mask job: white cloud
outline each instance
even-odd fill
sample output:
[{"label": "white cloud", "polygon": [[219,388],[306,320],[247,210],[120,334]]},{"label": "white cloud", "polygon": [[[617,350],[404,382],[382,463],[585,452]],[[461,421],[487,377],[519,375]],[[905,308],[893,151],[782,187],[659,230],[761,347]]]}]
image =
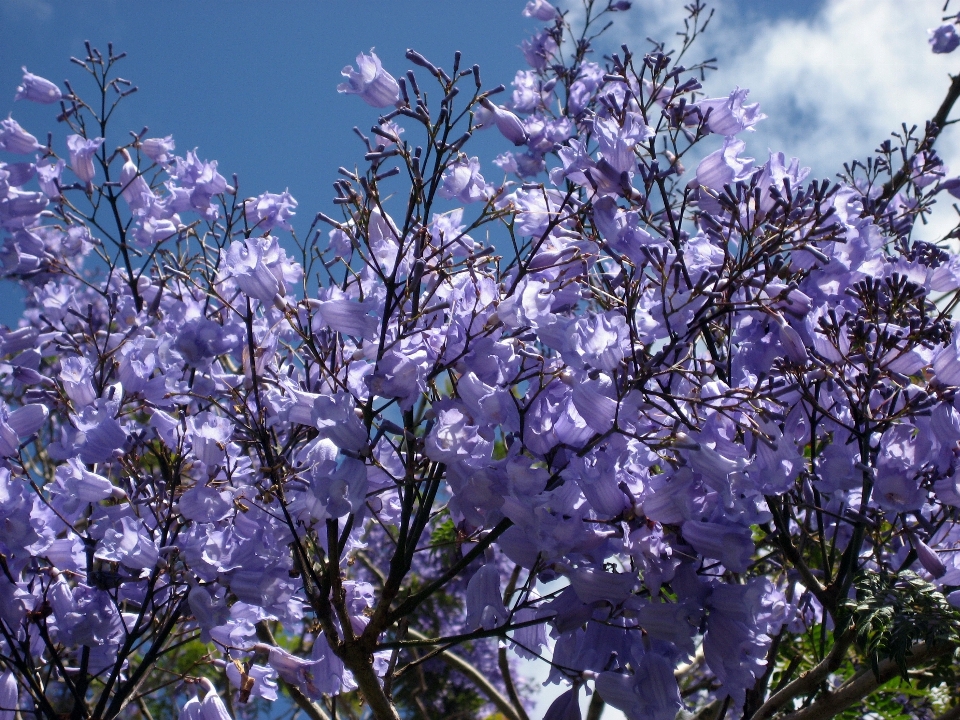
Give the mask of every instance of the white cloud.
[{"label": "white cloud", "polygon": [[[900,0],[828,0],[819,13],[807,20],[780,20],[744,28],[722,10],[711,48],[719,57],[719,71],[707,80],[711,94],[722,95],[737,85],[751,89],[750,101],[758,101],[769,118],[758,126],[757,133],[743,136],[751,153],[762,162],[768,148],[797,157],[818,176],[833,178],[844,162],[865,157],[903,123],[919,125],[921,133],[926,119],[933,117],[949,86],[948,71],[959,71],[957,55],[933,55],[927,42],[927,29],[939,24],[942,1],[904,2]],[[960,171],[960,134],[951,127],[939,139],[936,148],[955,172]],[[953,216],[939,213],[938,229]]]}]

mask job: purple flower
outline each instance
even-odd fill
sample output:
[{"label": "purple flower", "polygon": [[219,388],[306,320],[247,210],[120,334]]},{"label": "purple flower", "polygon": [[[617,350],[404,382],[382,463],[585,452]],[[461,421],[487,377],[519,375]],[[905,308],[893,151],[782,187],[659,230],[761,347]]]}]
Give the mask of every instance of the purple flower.
[{"label": "purple flower", "polygon": [[187,422],[187,436],[191,439],[194,455],[207,466],[212,466],[222,462],[225,454],[225,447],[233,433],[233,424],[226,418],[221,417],[209,412],[205,412],[193,417],[189,418]]},{"label": "purple flower", "polygon": [[525,17],[529,17],[544,21],[549,21],[555,19],[559,14],[558,9],[545,0],[529,0],[521,14]]},{"label": "purple flower", "polygon": [[[753,171],[753,158],[742,158],[738,155],[745,150],[745,143],[731,136],[726,136],[721,149],[709,154],[699,163],[694,183],[698,188],[697,199],[700,207],[708,212],[715,213],[720,211],[720,206],[714,196],[723,191],[724,186],[747,180]],[[705,189],[712,191],[707,193]]]},{"label": "purple flower", "polygon": [[732,136],[748,129],[752,131],[754,125],[767,117],[759,111],[759,104],[746,105],[742,104],[750,90],[737,88],[728,97],[703,100],[696,104],[706,119],[705,128],[710,132],[726,136]]},{"label": "purple flower", "polygon": [[494,562],[488,562],[477,571],[468,583],[466,599],[467,610],[466,627],[469,631],[479,628],[488,630],[501,625],[507,621],[508,613],[502,599],[499,572]]},{"label": "purple flower", "polygon": [[602,672],[596,680],[597,691],[607,704],[623,711],[630,720],[673,720],[682,706],[678,684],[673,673],[673,663],[663,656],[654,652],[644,652],[636,662],[633,676],[612,672]]},{"label": "purple flower", "polygon": [[93,157],[104,141],[102,138],[87,139],[75,134],[67,137],[66,141],[70,155],[70,166],[74,173],[81,182],[88,184],[93,180],[95,173]]},{"label": "purple flower", "polygon": [[317,311],[318,315],[314,327],[329,327],[340,333],[362,339],[372,339],[376,334],[381,322],[380,318],[373,315],[377,308],[377,303],[373,298],[361,301],[340,294],[327,300],[310,301],[311,306]]},{"label": "purple flower", "polygon": [[646,125],[640,115],[629,111],[622,125],[612,118],[598,118],[594,123],[594,129],[602,158],[608,162],[618,175],[623,172],[633,172],[636,167],[636,157],[634,149],[637,145],[653,137],[654,133],[653,129]]},{"label": "purple flower", "polygon": [[16,676],[12,670],[6,670],[0,677],[0,720],[13,720],[18,715],[17,708],[19,708],[19,695],[18,688],[19,684]]},{"label": "purple flower", "polygon": [[123,517],[117,526],[107,529],[99,543],[95,557],[113,562],[118,562],[128,568],[135,570],[146,570],[154,568],[159,558],[159,549],[143,522],[137,518]]},{"label": "purple flower", "polygon": [[264,238],[250,238],[242,242],[236,241],[232,243],[226,254],[226,270],[236,282],[242,292],[254,299],[258,299],[265,303],[271,303],[280,291],[280,281],[268,265],[277,239],[270,237]]},{"label": "purple flower", "polygon": [[384,70],[377,55],[371,50],[370,56],[362,53],[355,58],[359,70],[354,70],[353,66],[346,66],[340,73],[347,78],[347,82],[339,84],[337,88],[338,93],[357,94],[368,104],[374,107],[383,108],[395,104],[399,99],[399,85],[394,77]]},{"label": "purple flower", "polygon": [[[543,30],[530,38],[522,41],[520,46],[528,65],[536,70],[544,70],[547,66],[548,60],[553,57],[558,49],[557,42],[547,30]],[[543,5],[549,5],[544,2]]]},{"label": "purple flower", "polygon": [[239,688],[243,688],[249,693],[248,698],[260,697],[272,702],[278,698],[277,672],[271,668],[253,664],[242,674],[235,663],[228,663],[226,667],[226,674],[232,686]]},{"label": "purple flower", "polygon": [[250,198],[244,202],[244,209],[247,222],[251,229],[261,233],[268,232],[276,227],[280,227],[288,231],[292,230],[289,220],[295,213],[298,202],[285,190],[281,195],[267,192],[255,198]]},{"label": "purple flower", "polygon": [[37,166],[38,183],[43,193],[50,199],[55,199],[61,196],[60,188],[62,171],[65,167],[65,161],[61,159],[52,164],[41,164]]},{"label": "purple flower", "polygon": [[140,173],[138,168],[125,148],[122,152],[125,161],[121,169],[120,179],[121,195],[132,209],[137,210],[147,207],[153,202],[154,196],[149,186]]},{"label": "purple flower", "polygon": [[50,490],[54,495],[53,507],[70,520],[78,517],[90,503],[97,503],[109,497],[121,498],[126,495],[120,488],[116,488],[108,478],[91,472],[76,458],[69,458],[66,463],[57,468],[55,481]]},{"label": "purple flower", "polygon": [[17,154],[31,154],[42,147],[34,136],[23,129],[16,121],[11,118],[0,121],[0,149],[9,152]]},{"label": "purple flower", "polygon": [[24,99],[43,104],[52,104],[62,99],[62,94],[57,85],[50,81],[30,73],[23,67],[23,73],[22,84],[17,89],[15,100]]},{"label": "purple flower", "polygon": [[946,573],[946,567],[935,550],[921,540],[915,535],[911,533],[910,540],[912,545],[917,554],[918,560],[923,568],[932,575],[934,579],[942,578]]},{"label": "purple flower", "polygon": [[12,412],[8,411],[5,404],[0,403],[0,457],[15,457],[19,451],[20,439],[27,437],[38,431],[46,420],[49,412],[45,406],[37,404],[31,404],[23,406]]},{"label": "purple flower", "polygon": [[544,720],[581,720],[582,716],[579,704],[579,688],[573,687],[560,695],[556,698],[547,710],[544,716]]},{"label": "purple flower", "polygon": [[140,148],[144,155],[157,163],[163,164],[169,162],[173,157],[173,152],[175,148],[175,143],[171,134],[163,138],[149,138],[141,142]]},{"label": "purple flower", "polygon": [[204,720],[232,720],[232,719],[221,698],[212,688],[205,696],[200,709],[200,717]]},{"label": "purple flower", "polygon": [[76,439],[79,444],[79,458],[87,463],[102,462],[113,456],[114,452],[123,446],[128,437],[115,417],[116,404],[98,398],[95,403],[84,408],[79,416],[73,416],[78,431]]},{"label": "purple flower", "polygon": [[524,145],[527,140],[527,135],[522,122],[515,114],[504,108],[493,103],[488,99],[484,98],[481,102],[482,108],[476,112],[477,127],[488,127],[492,122],[503,135],[517,146]]},{"label": "purple flower", "polygon": [[443,182],[438,192],[441,197],[448,199],[455,198],[465,203],[469,203],[486,200],[490,192],[480,172],[480,165],[477,157],[468,158],[463,157],[447,168],[443,175]]},{"label": "purple flower", "polygon": [[944,24],[935,29],[928,30],[929,38],[928,42],[931,46],[932,52],[936,54],[945,54],[953,52],[960,44],[960,38],[953,24]]},{"label": "purple flower", "polygon": [[744,572],[749,565],[755,548],[749,528],[741,526],[715,522],[690,520],[682,524],[683,538],[692,545],[697,552],[708,558],[719,560],[726,568],[734,572]]}]

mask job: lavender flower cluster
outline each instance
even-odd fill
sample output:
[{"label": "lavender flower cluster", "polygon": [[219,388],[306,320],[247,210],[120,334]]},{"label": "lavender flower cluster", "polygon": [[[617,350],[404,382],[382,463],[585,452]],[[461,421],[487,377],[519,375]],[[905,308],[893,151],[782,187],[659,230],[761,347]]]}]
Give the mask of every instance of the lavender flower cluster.
[{"label": "lavender flower cluster", "polygon": [[[121,55],[94,50],[76,61],[98,90],[94,101],[25,71],[16,98],[57,105],[66,136],[43,144],[11,118],[0,122],[0,261],[3,275],[26,289],[28,304],[18,327],[0,332],[0,717],[115,718],[172,691],[183,719],[224,720],[254,702],[289,699],[315,719],[358,712],[353,696],[377,719],[429,713],[416,691],[400,700],[403,681],[444,660],[505,717],[526,720],[532,690],[514,678],[517,657],[544,661],[564,691],[546,714],[550,720],[580,718],[579,696],[620,709],[632,720],[673,720],[681,710],[714,708],[760,719],[845,697],[840,665],[874,657],[876,671],[955,653],[960,635],[959,333],[950,316],[960,300],[960,255],[917,236],[935,200],[960,190],[933,148],[946,117],[886,142],[868,162],[847,165],[841,183],[811,182],[796,158],[748,159],[744,137],[765,117],[740,87],[717,99],[700,93],[708,63],[681,65],[710,15],[694,1],[677,51],[619,52],[600,64],[589,53],[607,18],[631,3],[585,1],[580,26],[546,0],[531,0],[523,13],[545,25],[521,47],[527,62],[504,103],[457,54],[450,73],[412,50],[406,57],[417,69],[394,78],[371,51],[344,70],[340,89],[385,112],[362,138],[365,160],[334,183],[339,217],[318,214],[302,240],[292,228],[297,202],[287,192],[247,198],[195,151],[179,157],[173,138],[135,133],[119,146],[107,133],[110,109],[136,89],[114,73]],[[891,599],[908,577],[940,615],[895,647],[896,632],[864,641],[865,576],[888,578]],[[475,132],[493,128],[515,147],[485,165],[466,150]],[[933,51],[956,42],[938,29]]]}]

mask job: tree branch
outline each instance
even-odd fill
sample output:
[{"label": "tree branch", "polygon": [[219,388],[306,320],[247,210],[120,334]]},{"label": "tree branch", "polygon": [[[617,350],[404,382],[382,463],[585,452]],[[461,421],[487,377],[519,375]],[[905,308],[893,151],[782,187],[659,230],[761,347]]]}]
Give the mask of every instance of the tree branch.
[{"label": "tree branch", "polygon": [[[861,671],[845,684],[832,693],[828,693],[812,705],[785,716],[782,720],[826,720],[835,716],[850,706],[866,697],[899,674],[900,670],[896,661],[891,658],[880,663],[878,675],[868,668]],[[921,643],[913,647],[908,660],[909,667],[914,667],[951,651],[953,647],[947,644],[933,645]]]},{"label": "tree branch", "polygon": [[[948,117],[955,103],[960,97],[960,75],[951,77],[951,82],[946,95],[934,117],[929,122],[922,149],[930,149],[947,123]],[[883,187],[881,200],[888,200],[904,185],[909,177],[912,156]]]},{"label": "tree branch", "polygon": [[[462,657],[450,651],[445,651],[438,655],[440,659],[469,679],[497,708],[508,720],[526,720],[525,710],[522,716],[511,702],[491,683],[483,673]],[[408,627],[407,634],[420,641],[425,641],[429,639],[426,635]]]},{"label": "tree branch", "polygon": [[829,654],[817,665],[804,673],[785,687],[772,695],[767,701],[763,703],[751,717],[751,720],[766,720],[771,717],[788,702],[799,695],[810,693],[834,671],[840,666],[855,635],[854,631],[850,629],[841,635],[834,645]]}]

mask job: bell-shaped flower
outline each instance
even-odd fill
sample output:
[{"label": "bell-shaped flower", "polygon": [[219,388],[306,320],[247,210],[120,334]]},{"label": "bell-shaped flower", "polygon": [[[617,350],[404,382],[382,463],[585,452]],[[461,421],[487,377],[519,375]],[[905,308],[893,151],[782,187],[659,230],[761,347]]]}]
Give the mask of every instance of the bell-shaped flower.
[{"label": "bell-shaped flower", "polygon": [[425,442],[425,452],[432,461],[449,463],[472,458],[488,458],[491,448],[490,443],[478,434],[479,427],[465,411],[466,407],[457,401],[451,400],[441,400],[433,406],[437,417],[436,422]]},{"label": "bell-shaped flower", "polygon": [[438,193],[442,198],[449,199],[455,198],[465,203],[485,201],[489,195],[490,191],[480,172],[480,165],[477,157],[462,157],[447,167],[443,175],[443,181]]},{"label": "bell-shaped flower", "polygon": [[[547,27],[529,38],[522,41],[520,47],[527,64],[535,70],[540,71],[546,69],[547,65],[556,55],[559,46]],[[540,6],[548,4],[544,2]]]},{"label": "bell-shaped flower", "polygon": [[623,314],[612,310],[587,316],[577,321],[573,341],[573,346],[582,361],[588,366],[609,372],[617,368],[627,352],[630,332]]},{"label": "bell-shaped flower", "polygon": [[16,154],[31,154],[42,147],[35,137],[22,128],[16,121],[9,117],[4,120],[0,120],[0,150]]},{"label": "bell-shaped flower", "polygon": [[578,568],[569,574],[570,584],[579,599],[586,604],[591,604],[599,602],[607,602],[616,605],[626,600],[634,586],[638,584],[638,578],[632,573],[616,573],[588,568]]},{"label": "bell-shaped flower", "polygon": [[951,24],[944,24],[934,29],[928,30],[929,38],[928,42],[931,46],[932,52],[936,54],[945,54],[953,52],[960,44],[960,34],[957,33],[955,25]]},{"label": "bell-shaped flower", "polygon": [[743,105],[749,90],[737,87],[728,97],[702,100],[695,105],[706,119],[706,129],[710,132],[726,136],[733,136],[745,130],[753,130],[753,125],[767,117],[759,111],[759,104]]},{"label": "bell-shaped flower", "polygon": [[655,136],[653,129],[644,123],[642,118],[638,113],[627,112],[622,125],[613,118],[597,118],[593,124],[596,137],[601,155],[615,171],[617,175],[624,172],[633,172],[636,168],[635,146]]},{"label": "bell-shaped flower", "polygon": [[126,149],[122,149],[122,155],[125,161],[121,168],[120,183],[121,194],[132,210],[139,210],[151,204],[155,199],[153,193]]},{"label": "bell-shaped flower", "polygon": [[60,379],[66,394],[73,403],[75,408],[79,410],[94,402],[97,397],[92,381],[92,369],[88,360],[83,357],[73,356],[61,360]]},{"label": "bell-shaped flower", "polygon": [[351,394],[344,392],[339,392],[333,395],[320,395],[314,399],[311,416],[314,426],[318,428],[320,437],[330,439],[338,448],[356,452],[363,451],[368,445],[368,436],[365,427],[356,413],[356,402]]},{"label": "bell-shaped flower", "polygon": [[85,184],[91,183],[95,175],[95,170],[93,158],[105,139],[99,137],[90,139],[74,134],[68,136],[66,140],[70,158],[70,167],[78,179]]},{"label": "bell-shaped flower", "polygon": [[614,392],[613,384],[608,376],[602,374],[596,379],[588,379],[574,384],[572,396],[573,404],[579,414],[593,430],[599,433],[605,433],[614,425],[618,405],[616,400],[611,396]]},{"label": "bell-shaped flower", "polygon": [[247,223],[251,231],[259,233],[269,232],[277,226],[289,231],[293,229],[289,221],[295,214],[295,209],[299,203],[286,191],[280,194],[266,192],[255,198],[247,199],[244,203],[244,210]]},{"label": "bell-shaped flower", "polygon": [[780,344],[787,359],[792,363],[798,365],[805,365],[808,359],[806,347],[799,333],[784,320],[778,317],[777,322],[779,333]]},{"label": "bell-shaped flower", "polygon": [[522,16],[544,21],[548,21],[553,20],[558,17],[559,13],[556,7],[545,0],[529,0],[522,12]]},{"label": "bell-shaped flower", "polygon": [[933,360],[932,368],[936,380],[943,385],[960,386],[960,326],[954,327],[951,341],[937,353]]},{"label": "bell-shaped flower", "polygon": [[239,689],[242,703],[254,698],[262,698],[269,701],[275,701],[278,697],[277,673],[272,668],[254,664],[244,668],[242,673],[235,662],[229,662],[226,667],[226,674],[231,685]]},{"label": "bell-shaped flower", "polygon": [[493,103],[485,97],[481,102],[481,107],[474,116],[478,127],[488,127],[494,124],[504,137],[518,146],[524,145],[527,141],[527,134],[523,123],[518,116],[506,109]]},{"label": "bell-shaped flower", "polygon": [[72,416],[78,431],[76,439],[79,444],[79,456],[82,461],[88,463],[102,462],[113,456],[114,452],[123,446],[128,437],[115,416],[116,404],[99,398],[94,404],[88,406],[77,416]]},{"label": "bell-shaped flower", "polygon": [[250,238],[242,242],[236,241],[232,243],[226,254],[226,270],[237,283],[241,291],[250,297],[270,304],[280,291],[280,284],[278,279],[265,262],[268,249],[262,238]]},{"label": "bell-shaped flower", "polygon": [[161,164],[169,162],[173,157],[173,152],[175,149],[175,144],[172,134],[162,138],[149,138],[142,141],[140,145],[141,152],[153,161]]},{"label": "bell-shaped flower", "polygon": [[[514,644],[512,648],[516,654],[523,658],[531,660],[536,658],[547,644],[546,622],[538,622],[513,631],[511,637]],[[523,608],[515,613],[513,617],[513,623],[519,625],[534,620],[546,617],[547,613],[537,611],[531,608]]]},{"label": "bell-shaped flower", "polygon": [[311,307],[317,311],[317,317],[314,328],[328,327],[341,334],[368,340],[374,338],[381,323],[381,319],[372,314],[376,312],[378,302],[374,298],[368,298],[362,301],[349,297],[333,288],[330,299],[310,301]]},{"label": "bell-shaped flower", "polygon": [[750,529],[742,526],[716,522],[690,520],[682,524],[682,536],[699,553],[705,557],[721,561],[724,567],[734,572],[744,572],[749,565],[755,549]]},{"label": "bell-shaped flower", "polygon": [[201,630],[201,641],[210,643],[210,629],[225,624],[231,615],[225,599],[223,589],[218,593],[212,593],[211,590],[198,584],[192,586],[188,594],[188,603],[191,611]]},{"label": "bell-shaped flower", "polygon": [[201,702],[198,697],[192,696],[182,707],[178,716],[178,720],[203,720]]},{"label": "bell-shaped flower", "polygon": [[64,160],[60,159],[53,163],[45,163],[37,165],[37,174],[38,184],[41,190],[48,198],[55,199],[61,196],[61,177],[63,169],[67,166]]},{"label": "bell-shaped flower", "polygon": [[95,557],[113,562],[118,562],[128,568],[136,570],[148,570],[155,567],[159,558],[159,549],[155,541],[142,521],[130,516],[121,518],[118,526],[107,529],[97,547]]},{"label": "bell-shaped flower", "polygon": [[48,486],[53,497],[51,503],[54,509],[68,519],[75,520],[90,503],[97,503],[110,497],[121,498],[126,495],[121,488],[115,487],[108,478],[89,471],[75,456],[56,468],[54,483]]},{"label": "bell-shaped flower", "polygon": [[381,397],[398,397],[401,409],[408,410],[419,400],[426,387],[429,357],[426,348],[415,340],[404,340],[385,352],[372,373],[366,375],[365,381],[371,393]]},{"label": "bell-shaped flower", "polygon": [[320,699],[322,692],[313,678],[319,670],[322,663],[315,660],[306,660],[296,657],[280,647],[269,647],[268,654],[268,664],[285,682],[295,687],[312,699]]},{"label": "bell-shaped flower", "polygon": [[22,67],[23,74],[21,85],[17,87],[17,91],[14,99],[19,100],[23,99],[42,104],[52,104],[62,99],[62,93],[56,84],[46,79],[33,74],[27,71],[26,67]]},{"label": "bell-shaped flower", "polygon": [[940,579],[946,574],[947,570],[945,565],[938,555],[936,551],[913,534],[910,534],[910,541],[917,555],[918,560],[922,567],[935,579]]},{"label": "bell-shaped flower", "polygon": [[211,688],[206,694],[201,705],[201,720],[233,720],[219,695]]},{"label": "bell-shaped flower", "polygon": [[228,419],[209,412],[205,412],[187,419],[187,436],[191,439],[194,455],[209,468],[223,461],[226,447],[233,433],[233,425]]},{"label": "bell-shaped flower", "polygon": [[20,440],[37,432],[46,420],[49,412],[45,406],[38,404],[30,404],[23,406],[12,412],[8,410],[5,404],[0,403],[0,457],[15,457],[19,450]]},{"label": "bell-shaped flower", "polygon": [[630,720],[674,720],[682,706],[678,684],[673,672],[673,664],[665,657],[655,652],[641,654],[632,676],[614,672],[602,672],[596,680],[596,688],[602,699],[611,706],[623,711]]},{"label": "bell-shaped flower", "polygon": [[477,571],[468,583],[466,599],[467,610],[466,629],[473,630],[480,628],[487,630],[503,625],[507,621],[508,612],[503,602],[500,586],[500,577],[498,569],[494,563],[488,562]]},{"label": "bell-shaped flower", "polygon": [[354,70],[353,66],[345,66],[341,73],[348,81],[337,85],[338,93],[357,94],[368,104],[374,107],[383,108],[395,104],[399,99],[399,85],[396,79],[384,70],[377,55],[372,50],[369,55],[361,53],[356,58],[358,70]]},{"label": "bell-shaped flower", "polygon": [[721,209],[714,195],[723,191],[724,186],[747,180],[753,171],[753,158],[742,158],[738,155],[745,150],[745,143],[732,136],[726,136],[721,149],[707,155],[698,165],[694,185],[699,188],[697,197],[700,207],[713,214]]},{"label": "bell-shaped flower", "polygon": [[4,673],[0,674],[0,720],[12,720],[19,715],[19,684],[16,676],[12,670],[8,669]]},{"label": "bell-shaped flower", "polygon": [[[573,687],[558,696],[551,704],[544,716],[544,720],[581,720],[582,716],[579,703],[579,688]],[[532,2],[527,5],[534,4]]]}]

